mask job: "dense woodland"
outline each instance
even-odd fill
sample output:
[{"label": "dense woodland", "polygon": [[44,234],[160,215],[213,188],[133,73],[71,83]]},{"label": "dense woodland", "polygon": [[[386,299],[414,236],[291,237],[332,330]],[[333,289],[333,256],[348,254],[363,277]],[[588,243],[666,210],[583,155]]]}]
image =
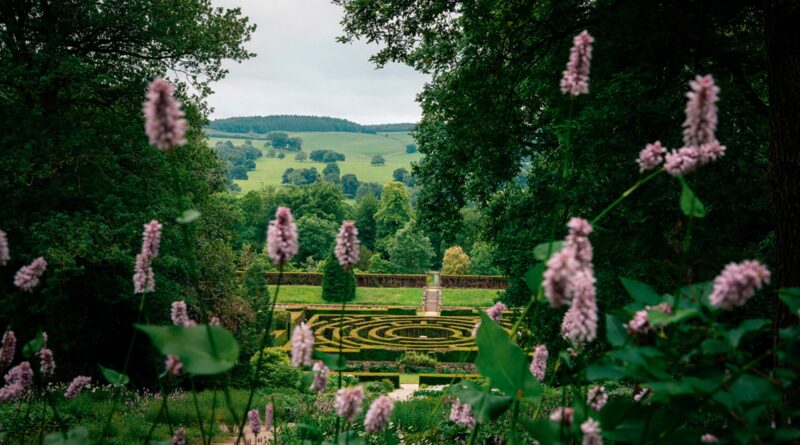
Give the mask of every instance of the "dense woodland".
[{"label": "dense woodland", "polygon": [[313,131],[354,132],[366,133],[391,132],[404,132],[412,130],[416,124],[408,123],[385,124],[375,125],[362,125],[344,119],[320,116],[276,115],[270,116],[235,117],[213,120],[208,124],[207,129],[230,133],[247,133],[264,134],[276,131],[300,132]]}]

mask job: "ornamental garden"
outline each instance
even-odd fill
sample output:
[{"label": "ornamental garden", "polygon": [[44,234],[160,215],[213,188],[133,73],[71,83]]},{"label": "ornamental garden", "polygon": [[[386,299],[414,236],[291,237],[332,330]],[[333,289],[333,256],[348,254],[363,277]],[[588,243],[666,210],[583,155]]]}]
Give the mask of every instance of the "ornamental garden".
[{"label": "ornamental garden", "polygon": [[[210,120],[209,96],[232,62],[246,62],[256,57],[248,43],[258,30],[242,9],[196,0],[175,3],[119,1],[101,7],[92,2],[0,5],[0,65],[3,69],[0,173],[0,445],[172,444],[560,444],[797,443],[800,439],[800,268],[798,142],[800,46],[789,36],[800,19],[800,9],[792,1],[749,4],[554,2],[425,2],[333,0],[341,19],[341,42],[375,42],[372,63],[401,63],[428,76],[419,96],[420,122],[366,125],[331,117],[280,115]],[[275,169],[289,154],[295,163],[280,176]]]}]

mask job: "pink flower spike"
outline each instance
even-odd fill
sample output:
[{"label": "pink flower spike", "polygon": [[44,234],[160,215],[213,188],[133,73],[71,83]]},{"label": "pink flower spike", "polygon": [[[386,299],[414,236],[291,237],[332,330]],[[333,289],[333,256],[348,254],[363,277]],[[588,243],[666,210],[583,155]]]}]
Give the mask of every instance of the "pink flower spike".
[{"label": "pink flower spike", "polygon": [[719,439],[714,435],[709,433],[707,433],[701,436],[701,442],[704,443],[718,443]]},{"label": "pink flower spike", "polygon": [[39,284],[40,278],[46,270],[47,263],[43,257],[38,257],[30,264],[19,269],[15,276],[14,282],[15,286],[19,287],[22,291],[28,292],[32,292],[35,287]]},{"label": "pink flower spike", "polygon": [[366,414],[364,423],[366,432],[375,432],[384,430],[391,416],[394,406],[392,399],[387,396],[380,396],[372,403]]},{"label": "pink flower spike", "polygon": [[551,420],[558,423],[563,423],[568,426],[572,426],[574,414],[574,409],[570,407],[557,407],[551,414],[549,418]]},{"label": "pink flower spike", "polygon": [[700,145],[698,149],[698,162],[702,165],[715,161],[725,155],[726,147],[722,145],[716,140],[715,140],[708,143]]},{"label": "pink flower spike", "polygon": [[593,231],[592,225],[586,220],[578,217],[572,217],[568,223],[569,232],[565,240],[565,245],[564,250],[571,249],[575,258],[582,267],[591,267],[593,255],[593,248],[587,236]]},{"label": "pink flower spike", "polygon": [[660,141],[657,141],[651,144],[647,144],[645,148],[640,151],[638,160],[637,161],[641,173],[657,168],[664,160],[664,156],[666,153],[666,148],[661,145]]},{"label": "pink flower spike", "polygon": [[605,390],[604,386],[594,386],[588,391],[587,396],[587,403],[592,409],[596,411],[600,411],[605,405],[608,401],[609,396]]},{"label": "pink flower spike", "polygon": [[592,271],[588,269],[576,275],[573,279],[574,295],[571,307],[565,314],[562,324],[562,337],[570,341],[577,346],[595,340],[597,332],[597,324],[598,318],[595,294],[595,281]]},{"label": "pink flower spike", "polygon": [[56,367],[52,350],[47,348],[43,348],[38,351],[37,355],[40,361],[40,371],[43,376],[53,377],[55,371],[55,367]]},{"label": "pink flower spike", "polygon": [[273,427],[274,419],[274,410],[272,402],[269,402],[265,407],[265,414],[264,429],[268,432]]},{"label": "pink flower spike", "polygon": [[174,85],[161,78],[157,78],[150,84],[143,110],[146,119],[145,130],[150,144],[160,149],[169,151],[179,146],[185,145],[187,141],[184,137],[187,129],[187,124],[179,101],[174,98]]},{"label": "pink flower spike", "polygon": [[174,355],[167,355],[165,366],[166,371],[168,375],[174,377],[179,375],[183,367],[182,363],[178,357]]},{"label": "pink flower spike", "polygon": [[6,233],[0,229],[0,266],[5,266],[11,258],[10,257],[9,248]]},{"label": "pink flower spike", "polygon": [[530,371],[535,378],[539,381],[542,382],[544,379],[546,371],[546,367],[549,354],[546,346],[542,344],[543,345],[538,345],[535,349],[531,364],[530,365]]},{"label": "pink flower spike", "polygon": [[583,435],[582,445],[603,445],[602,435],[602,431],[599,424],[595,419],[589,418],[585,422],[581,424],[581,431]]},{"label": "pink flower spike", "polygon": [[318,393],[324,392],[327,387],[328,383],[328,379],[329,369],[320,361],[316,361],[313,365],[312,370],[313,374],[313,378],[312,382],[309,389]]},{"label": "pink flower spike", "polygon": [[335,405],[336,414],[349,422],[351,422],[355,420],[362,409],[362,404],[364,396],[363,389],[359,386],[340,389],[336,392]]},{"label": "pink flower spike", "polygon": [[212,316],[209,321],[209,324],[215,326],[221,326],[221,321],[219,317],[213,316]]},{"label": "pink flower spike", "polygon": [[590,65],[592,54],[592,44],[594,39],[586,30],[574,37],[569,59],[560,84],[561,91],[572,96],[577,96],[581,94],[587,94],[589,91],[589,83]]},{"label": "pink flower spike", "polygon": [[13,361],[15,353],[16,345],[17,340],[14,332],[10,330],[4,332],[2,339],[2,343],[0,345],[0,370],[1,370],[10,365]]},{"label": "pink flower spike", "polygon": [[503,302],[498,302],[486,311],[489,318],[490,318],[496,322],[499,323],[502,317],[503,312],[508,308]]},{"label": "pink flower spike", "polygon": [[253,409],[248,412],[249,425],[254,435],[258,436],[261,429],[260,414],[257,409]]},{"label": "pink flower spike", "polygon": [[85,376],[79,376],[75,377],[68,387],[64,395],[66,399],[71,399],[77,397],[81,392],[91,381],[91,377]]},{"label": "pink flower spike", "polygon": [[337,236],[336,241],[335,254],[341,266],[346,269],[352,268],[359,261],[359,246],[358,231],[353,221],[344,221]]},{"label": "pink flower spike", "polygon": [[276,212],[276,219],[270,222],[267,234],[268,254],[275,265],[282,265],[288,262],[297,254],[299,246],[298,241],[297,227],[293,221],[291,210],[286,207],[279,207]]},{"label": "pink flower spike", "polygon": [[700,155],[696,147],[687,146],[677,150],[673,150],[666,154],[664,169],[671,175],[677,177],[693,172],[700,164],[699,159]]},{"label": "pink flower spike", "polygon": [[684,145],[698,147],[704,144],[708,144],[715,140],[715,133],[717,125],[717,105],[719,89],[714,83],[712,75],[701,76],[697,75],[695,79],[689,82],[691,91],[687,92],[686,119],[683,124],[684,130]]},{"label": "pink flower spike", "polygon": [[576,259],[574,253],[571,249],[563,249],[551,257],[547,262],[547,268],[544,273],[542,285],[544,290],[544,294],[550,303],[551,307],[556,308],[561,307],[569,303],[571,296],[571,291],[572,287],[571,280],[581,266]]},{"label": "pink flower spike", "polygon": [[762,264],[754,259],[737,264],[729,263],[715,279],[713,289],[709,299],[712,306],[728,310],[744,305],[755,293],[757,289],[770,282],[771,272]]},{"label": "pink flower spike", "polygon": [[468,404],[461,403],[457,398],[453,403],[449,417],[451,421],[455,422],[457,424],[467,427],[471,427],[475,425],[475,419],[472,413],[471,406]]},{"label": "pink flower spike", "polygon": [[188,315],[188,309],[186,303],[183,301],[174,301],[171,306],[171,319],[174,325],[179,326],[183,326],[185,327],[190,324],[190,319]]},{"label": "pink flower spike", "polygon": [[172,445],[186,445],[185,434],[185,428],[181,427],[176,430],[174,435],[171,440]]},{"label": "pink flower spike", "polygon": [[291,340],[291,362],[292,366],[310,365],[314,362],[312,360],[313,346],[315,341],[311,329],[303,322],[294,329]]}]

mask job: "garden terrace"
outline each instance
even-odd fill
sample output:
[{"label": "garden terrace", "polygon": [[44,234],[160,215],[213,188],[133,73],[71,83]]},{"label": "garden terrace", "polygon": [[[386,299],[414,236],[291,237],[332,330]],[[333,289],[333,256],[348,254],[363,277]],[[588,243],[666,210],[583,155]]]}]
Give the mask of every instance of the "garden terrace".
[{"label": "garden terrace", "polygon": [[444,288],[459,288],[482,289],[506,289],[508,285],[506,277],[493,275],[488,276],[472,275],[440,275],[440,286]]},{"label": "garden terrace", "polygon": [[[360,274],[356,274],[357,285],[361,287],[374,287],[405,288],[409,287],[422,288],[427,285],[428,275],[400,274]],[[303,285],[322,286],[323,273],[301,272],[284,272],[282,280],[282,284],[289,285]],[[267,272],[265,275],[269,285],[277,284],[279,273],[275,272]]]}]

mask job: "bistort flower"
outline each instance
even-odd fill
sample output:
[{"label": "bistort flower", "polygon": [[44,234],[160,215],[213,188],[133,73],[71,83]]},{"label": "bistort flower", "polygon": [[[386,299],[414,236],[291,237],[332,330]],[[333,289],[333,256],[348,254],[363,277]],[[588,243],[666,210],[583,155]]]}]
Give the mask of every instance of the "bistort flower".
[{"label": "bistort flower", "polygon": [[291,362],[292,366],[310,365],[313,363],[312,358],[314,339],[311,329],[303,322],[294,329],[291,340]]},{"label": "bistort flower", "polygon": [[292,259],[297,253],[299,248],[298,239],[297,228],[293,220],[292,214],[290,209],[286,207],[279,207],[276,212],[276,219],[270,222],[267,234],[268,254],[275,265],[283,265]]},{"label": "bistort flower", "polygon": [[391,416],[394,406],[392,399],[387,396],[380,396],[372,403],[366,414],[364,423],[366,432],[374,432],[384,430]]},{"label": "bistort flower", "polygon": [[567,67],[563,74],[560,84],[561,91],[572,96],[583,94],[589,93],[589,83],[590,65],[592,54],[592,44],[594,39],[586,30],[574,37]]},{"label": "bistort flower", "polygon": [[187,125],[180,103],[174,96],[174,85],[161,78],[157,78],[150,84],[146,99],[143,105],[143,112],[145,116],[145,131],[149,139],[150,144],[162,150],[170,150],[186,144],[185,136]]}]

